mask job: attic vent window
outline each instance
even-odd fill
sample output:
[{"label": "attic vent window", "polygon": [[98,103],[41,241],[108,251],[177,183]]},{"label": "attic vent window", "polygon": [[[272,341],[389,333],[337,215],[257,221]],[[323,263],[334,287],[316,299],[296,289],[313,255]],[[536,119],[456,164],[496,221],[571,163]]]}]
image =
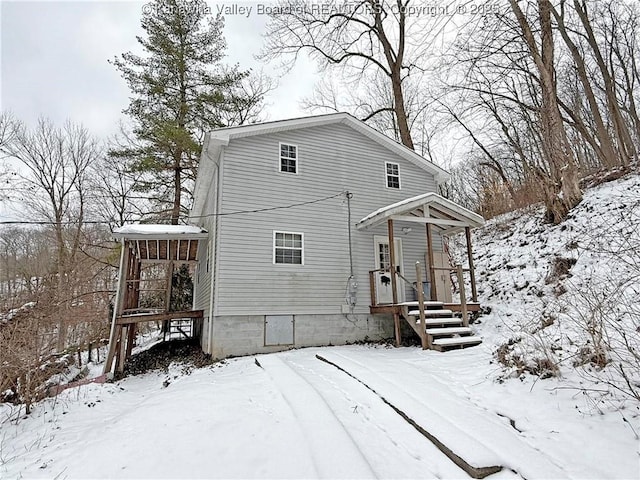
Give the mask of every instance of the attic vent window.
[{"label": "attic vent window", "polygon": [[297,174],[298,172],[297,164],[298,158],[296,145],[285,144],[281,143],[280,146],[280,172]]},{"label": "attic vent window", "polygon": [[385,162],[386,174],[386,186],[389,188],[400,189],[400,179],[399,164],[389,162]]},{"label": "attic vent window", "polygon": [[303,234],[299,233],[281,232],[274,232],[274,264],[303,264]]}]

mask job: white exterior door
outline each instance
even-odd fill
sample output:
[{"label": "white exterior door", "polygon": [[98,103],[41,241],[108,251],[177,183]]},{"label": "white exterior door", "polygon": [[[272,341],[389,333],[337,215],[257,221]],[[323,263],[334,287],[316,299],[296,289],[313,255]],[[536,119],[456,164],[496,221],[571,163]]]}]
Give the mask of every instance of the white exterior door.
[{"label": "white exterior door", "polygon": [[[393,303],[393,297],[391,277],[389,271],[375,271],[375,281],[376,295],[378,304],[389,304]],[[390,266],[390,255],[389,242],[387,237],[379,236],[374,236],[375,270],[383,269],[388,270]],[[402,244],[400,239],[394,239],[396,271],[402,273],[403,258],[402,255]],[[398,278],[397,288],[398,292],[398,302],[404,302],[404,282]]]}]

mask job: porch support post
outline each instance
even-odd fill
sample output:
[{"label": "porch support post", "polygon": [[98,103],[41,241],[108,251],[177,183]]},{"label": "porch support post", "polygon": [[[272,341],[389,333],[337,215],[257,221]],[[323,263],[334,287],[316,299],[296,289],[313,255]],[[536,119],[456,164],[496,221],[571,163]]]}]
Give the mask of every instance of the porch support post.
[{"label": "porch support post", "polygon": [[474,265],[473,261],[472,252],[471,236],[470,227],[466,226],[465,229],[466,244],[467,250],[468,261],[470,272],[470,277],[472,293],[472,301],[477,302],[478,300],[476,283]]},{"label": "porch support post", "polygon": [[119,270],[118,283],[115,301],[113,312],[108,351],[103,371],[103,373],[108,373],[112,370],[112,365],[116,351],[116,345],[122,329],[122,326],[116,324],[117,317],[121,316],[125,299],[125,295],[127,287],[127,279],[130,266],[131,257],[129,243],[123,239],[121,245],[121,254]]},{"label": "porch support post", "polygon": [[398,302],[397,287],[395,249],[394,238],[393,221],[390,217],[387,222],[389,246],[389,253],[390,273],[392,288],[392,299],[394,307],[394,325],[396,346],[400,346],[401,342],[400,321],[397,304]]},{"label": "porch support post", "polygon": [[430,279],[430,294],[431,300],[437,300],[437,291],[435,275],[434,257],[433,248],[432,228],[431,224],[427,223],[426,226],[427,252],[427,256],[429,265]]},{"label": "porch support post", "polygon": [[394,238],[393,224],[393,220],[389,218],[388,223],[388,232],[389,246],[390,258],[389,256],[390,264],[390,269],[392,288],[392,296],[393,304],[396,305],[398,300],[397,289],[396,266]]},{"label": "porch support post", "polygon": [[[174,261],[170,259],[170,263],[167,267],[167,278],[165,304],[165,312],[171,312],[171,305],[170,305],[172,290],[172,279],[174,271]],[[163,341],[166,340],[166,334],[170,331],[171,327],[171,320],[167,320],[163,322],[162,330],[163,332]],[[169,247],[168,249],[168,255],[170,255]]]}]

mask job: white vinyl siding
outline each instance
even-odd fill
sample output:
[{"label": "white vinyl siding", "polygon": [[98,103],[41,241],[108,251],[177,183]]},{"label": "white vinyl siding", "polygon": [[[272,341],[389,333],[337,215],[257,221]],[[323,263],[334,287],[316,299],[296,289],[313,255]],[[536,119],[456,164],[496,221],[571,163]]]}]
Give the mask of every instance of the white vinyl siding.
[{"label": "white vinyl siding", "polygon": [[386,162],[385,161],[386,183],[386,188],[400,189],[400,167],[398,163]]},{"label": "white vinyl siding", "polygon": [[304,265],[304,236],[302,233],[286,232],[273,231],[273,264],[287,264]]},{"label": "white vinyl siding", "polygon": [[[218,267],[214,315],[268,315],[339,314],[344,300],[345,285],[350,274],[348,216],[347,202],[341,192],[352,192],[351,211],[354,271],[358,284],[356,313],[369,313],[369,270],[375,269],[372,235],[387,235],[386,226],[382,225],[365,231],[355,230],[355,224],[362,218],[382,207],[419,194],[436,191],[436,185],[432,175],[381,146],[344,124],[332,124],[231,140],[224,153],[224,179],[220,213],[254,210],[261,212],[219,216],[219,237],[216,241]],[[304,268],[294,264],[273,264],[273,230],[280,232],[304,232]],[[402,239],[404,264],[400,271],[412,281],[415,261],[424,262],[426,248],[425,229],[414,226],[410,234],[402,234],[402,223],[396,221],[395,236]],[[304,175],[274,175],[274,153],[280,143],[298,146],[298,151],[304,151]],[[402,173],[402,189],[384,188],[386,180],[381,162],[397,163]],[[435,250],[441,249],[439,235],[434,235]],[[216,195],[213,187],[209,195]]]},{"label": "white vinyl siding", "polygon": [[284,173],[298,174],[298,149],[297,145],[295,145],[284,143],[279,143],[279,171]]}]

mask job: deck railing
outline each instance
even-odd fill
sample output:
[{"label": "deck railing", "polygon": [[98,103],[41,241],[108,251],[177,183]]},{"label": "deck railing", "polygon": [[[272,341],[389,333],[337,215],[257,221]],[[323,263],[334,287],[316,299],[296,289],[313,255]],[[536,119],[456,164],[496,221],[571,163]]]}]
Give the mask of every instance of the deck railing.
[{"label": "deck railing", "polygon": [[[383,305],[378,302],[378,298],[375,277],[375,273],[387,273],[391,275],[390,269],[378,269],[369,271],[370,290],[371,306],[376,306]],[[419,291],[416,285],[410,281],[408,279],[398,272],[395,272],[396,276],[396,279],[401,279],[410,287],[415,291],[417,296]]]},{"label": "deck railing", "polygon": [[[424,314],[424,292],[422,286],[422,269],[419,262],[416,262],[416,282],[412,283],[408,279],[398,272],[393,272],[389,269],[378,269],[369,271],[370,290],[371,306],[375,307],[381,305],[378,300],[377,283],[375,277],[375,273],[386,273],[393,275],[402,280],[414,290],[420,306],[421,314],[421,321]],[[435,271],[446,271],[450,273],[454,273],[456,277],[460,298],[460,305],[464,326],[468,326],[468,306],[464,278],[464,273],[471,273],[471,269],[464,269],[460,264],[455,267],[433,267],[430,269],[432,273],[432,279],[435,275]],[[437,288],[433,280],[431,286],[430,299],[437,300]],[[471,283],[472,297],[472,301],[477,303],[477,294],[476,287],[472,279]],[[426,322],[422,321],[422,325],[426,325]],[[393,283],[391,277],[389,282]]]}]

